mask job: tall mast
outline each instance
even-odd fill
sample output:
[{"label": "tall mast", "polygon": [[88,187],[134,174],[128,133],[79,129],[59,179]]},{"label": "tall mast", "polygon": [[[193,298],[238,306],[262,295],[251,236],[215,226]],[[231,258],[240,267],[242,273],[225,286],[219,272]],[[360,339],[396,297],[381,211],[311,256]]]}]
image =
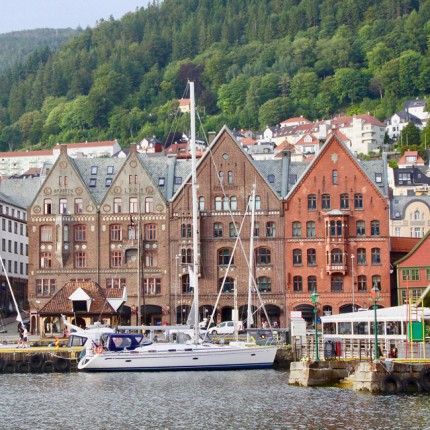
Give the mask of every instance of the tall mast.
[{"label": "tall mast", "polygon": [[193,249],[193,266],[192,275],[194,279],[192,283],[194,287],[194,312],[194,322],[195,342],[197,343],[199,339],[199,307],[198,274],[198,257],[199,253],[198,249],[198,219],[197,214],[198,210],[197,193],[196,155],[195,116],[195,105],[194,82],[189,82],[190,86],[190,100],[191,132],[191,139],[190,144],[192,164],[192,227]]},{"label": "tall mast", "polygon": [[[256,184],[254,183],[252,192],[249,204],[251,208],[250,243],[249,266],[248,291],[248,298],[247,321],[247,328],[250,329],[253,323],[252,303],[251,302],[252,298],[253,276],[254,244],[253,246],[254,233],[255,213],[255,202]],[[247,334],[247,340],[249,341],[250,334],[248,329]]]}]

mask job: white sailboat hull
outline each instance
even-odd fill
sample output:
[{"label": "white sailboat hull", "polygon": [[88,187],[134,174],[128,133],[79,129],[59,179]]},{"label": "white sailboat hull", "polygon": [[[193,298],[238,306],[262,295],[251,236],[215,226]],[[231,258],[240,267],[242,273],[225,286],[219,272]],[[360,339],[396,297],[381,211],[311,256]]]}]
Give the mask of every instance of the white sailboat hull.
[{"label": "white sailboat hull", "polygon": [[129,350],[116,352],[104,351],[100,354],[88,354],[82,358],[78,364],[78,369],[88,371],[168,371],[191,370],[228,370],[268,368],[272,367],[276,356],[277,348],[273,346],[240,346],[236,347],[217,345],[174,345],[170,344],[164,345],[160,344],[147,346],[128,351]]}]

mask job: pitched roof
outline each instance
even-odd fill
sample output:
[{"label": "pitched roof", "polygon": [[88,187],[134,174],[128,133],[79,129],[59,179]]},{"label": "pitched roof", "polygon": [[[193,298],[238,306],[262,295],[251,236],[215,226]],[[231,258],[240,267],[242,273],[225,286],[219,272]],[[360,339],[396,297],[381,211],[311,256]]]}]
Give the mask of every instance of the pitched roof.
[{"label": "pitched roof", "polygon": [[0,152],[0,158],[7,158],[26,157],[37,157],[37,156],[41,157],[52,156],[53,154],[53,150],[37,150],[35,151],[26,151],[4,152]]},{"label": "pitched roof", "polygon": [[[73,143],[67,143],[67,147],[70,149],[86,148],[97,147],[109,146],[113,146],[118,143],[117,142],[116,140],[112,140],[108,141],[87,142]],[[59,150],[62,144],[57,144],[54,148],[55,150]]]}]

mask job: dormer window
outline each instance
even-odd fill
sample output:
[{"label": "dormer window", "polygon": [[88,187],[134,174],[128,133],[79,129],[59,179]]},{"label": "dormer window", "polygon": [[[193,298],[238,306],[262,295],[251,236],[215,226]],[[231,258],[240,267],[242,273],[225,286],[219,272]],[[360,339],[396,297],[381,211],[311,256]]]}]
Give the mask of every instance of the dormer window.
[{"label": "dormer window", "polygon": [[108,175],[112,175],[114,172],[114,166],[108,166],[107,169],[107,173]]},{"label": "dormer window", "polygon": [[164,187],[165,183],[165,179],[164,177],[160,177],[158,181],[158,185],[161,187]]},{"label": "dormer window", "polygon": [[91,175],[97,175],[98,167],[96,166],[92,166],[91,169]]}]

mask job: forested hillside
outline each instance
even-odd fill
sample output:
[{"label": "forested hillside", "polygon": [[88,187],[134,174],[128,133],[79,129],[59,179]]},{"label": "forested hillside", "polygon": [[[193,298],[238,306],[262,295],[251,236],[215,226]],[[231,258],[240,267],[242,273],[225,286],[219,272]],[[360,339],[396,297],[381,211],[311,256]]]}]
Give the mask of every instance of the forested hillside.
[{"label": "forested hillside", "polygon": [[57,53],[37,52],[24,63],[0,75],[0,109],[1,149],[52,147],[55,143],[118,138],[122,145],[152,135],[162,138],[168,133],[178,98],[182,97],[187,79],[196,81],[197,103],[207,130],[218,130],[224,123],[231,127],[259,129],[291,116],[303,115],[310,119],[326,118],[338,112],[353,113],[370,112],[382,120],[400,108],[405,98],[424,96],[430,92],[430,59],[429,54],[430,0],[165,0],[125,16],[120,20],[103,21],[66,43]]},{"label": "forested hillside", "polygon": [[27,30],[0,34],[0,73],[16,64],[20,63],[36,50],[43,49],[47,49],[52,52],[57,51],[61,45],[69,39],[79,34],[83,30],[77,29],[38,29],[34,30]]}]

